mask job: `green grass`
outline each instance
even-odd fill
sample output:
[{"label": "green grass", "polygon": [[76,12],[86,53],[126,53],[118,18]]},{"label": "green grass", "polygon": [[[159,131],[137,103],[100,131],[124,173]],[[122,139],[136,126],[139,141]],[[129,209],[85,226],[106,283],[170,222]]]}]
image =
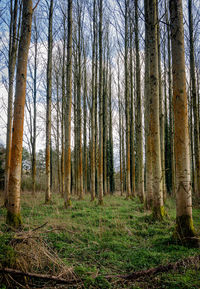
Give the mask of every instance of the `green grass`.
[{"label": "green grass", "polygon": [[[56,250],[61,259],[68,265],[73,267],[75,272],[84,280],[85,288],[189,288],[200,288],[200,272],[193,268],[188,268],[182,275],[182,272],[172,272],[156,276],[154,280],[149,279],[138,283],[118,284],[113,285],[106,280],[103,276],[109,274],[126,274],[133,271],[143,270],[170,262],[174,262],[180,259],[198,254],[200,249],[187,248],[171,242],[171,237],[173,233],[175,221],[175,202],[171,199],[166,203],[167,212],[169,217],[162,222],[153,222],[150,216],[150,212],[145,212],[141,203],[137,200],[126,200],[122,197],[116,196],[108,196],[104,198],[104,206],[98,206],[96,202],[91,203],[87,195],[83,201],[73,200],[73,208],[69,210],[64,209],[63,200],[59,195],[53,195],[52,203],[49,205],[44,205],[44,195],[38,194],[34,200],[30,193],[23,193],[22,198],[22,217],[27,230],[48,222],[45,229],[53,230],[47,233],[42,233],[43,237],[48,243],[50,247]],[[200,209],[193,209],[194,220],[194,224],[198,232],[200,231]],[[5,220],[5,210],[1,211],[0,223],[3,224]],[[0,237],[0,242],[3,242],[1,236]]]}]

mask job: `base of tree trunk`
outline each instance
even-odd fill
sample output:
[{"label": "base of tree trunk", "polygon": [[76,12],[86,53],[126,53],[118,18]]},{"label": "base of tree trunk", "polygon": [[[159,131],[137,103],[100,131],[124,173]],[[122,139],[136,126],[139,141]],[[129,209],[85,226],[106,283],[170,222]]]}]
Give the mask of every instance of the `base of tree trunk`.
[{"label": "base of tree trunk", "polygon": [[157,207],[153,207],[153,213],[152,211],[153,219],[158,220],[163,220],[166,215],[166,212],[164,206],[161,206]]},{"label": "base of tree trunk", "polygon": [[145,209],[147,210],[151,210],[153,207],[153,199],[150,199],[146,198],[144,204]]},{"label": "base of tree trunk", "polygon": [[104,200],[100,199],[99,198],[98,205],[102,206],[103,205],[103,201]]},{"label": "base of tree trunk", "polygon": [[16,228],[17,228],[21,227],[22,223],[22,219],[20,213],[19,214],[15,214],[9,211],[7,211],[6,222],[9,226]]},{"label": "base of tree trunk", "polygon": [[183,216],[178,216],[176,219],[176,224],[175,231],[173,235],[173,238],[177,241],[183,245],[190,247],[200,247],[200,237],[199,239],[195,231],[192,218],[188,215],[181,215]]},{"label": "base of tree trunk", "polygon": [[145,203],[145,199],[143,195],[140,193],[138,195],[139,199],[142,204]]},{"label": "base of tree trunk", "polygon": [[51,196],[46,196],[45,199],[45,204],[50,204],[51,200]]},{"label": "base of tree trunk", "polygon": [[91,200],[90,200],[92,203],[95,199],[95,198],[92,194],[91,196]]},{"label": "base of tree trunk", "polygon": [[66,209],[71,208],[72,207],[72,203],[71,199],[68,199],[67,202],[66,200],[64,205]]}]

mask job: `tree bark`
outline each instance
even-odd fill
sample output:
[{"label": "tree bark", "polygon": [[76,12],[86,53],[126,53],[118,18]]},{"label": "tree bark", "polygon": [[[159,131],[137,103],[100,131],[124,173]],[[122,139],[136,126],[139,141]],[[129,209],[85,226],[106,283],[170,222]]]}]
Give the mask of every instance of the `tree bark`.
[{"label": "tree bark", "polygon": [[195,141],[194,141],[195,161],[196,178],[197,190],[197,194],[200,199],[200,156],[199,135],[199,123],[198,114],[197,97],[196,80],[195,67],[194,46],[194,39],[193,22],[192,9],[192,5],[193,1],[192,0],[188,0],[188,12],[189,22],[190,50],[190,73],[192,89],[192,101],[194,121],[194,137]]},{"label": "tree bark", "polygon": [[96,134],[95,125],[95,51],[96,31],[96,21],[95,23],[96,16],[96,0],[94,0],[93,3],[93,34],[92,53],[92,103],[91,122],[91,201],[94,201],[95,197],[95,170],[96,172],[95,161],[96,157],[95,156],[95,132]]},{"label": "tree bark", "polygon": [[160,139],[160,134],[159,111],[159,86],[158,63],[158,46],[157,23],[157,5],[156,0],[149,0],[149,22],[150,26],[149,37],[151,40],[149,44],[150,56],[150,116],[151,128],[150,126],[151,134],[151,145],[152,161],[153,183],[153,214],[156,219],[161,219],[164,217],[163,194],[161,179],[162,172],[161,169],[161,162]]},{"label": "tree bark", "polygon": [[49,18],[48,39],[48,52],[47,73],[47,101],[46,122],[46,187],[45,202],[46,204],[50,202],[51,198],[51,155],[50,157],[51,151],[51,113],[52,93],[52,58],[53,40],[52,35],[53,15],[53,0],[51,0],[49,10]]},{"label": "tree bark", "polygon": [[138,185],[137,192],[141,201],[143,202],[145,201],[144,188],[144,175],[143,154],[143,141],[142,120],[142,110],[141,89],[141,84],[140,69],[141,71],[140,62],[139,46],[138,27],[138,0],[136,0],[135,3],[135,38],[136,58],[136,109],[136,125],[137,133],[136,131],[137,155],[138,175]]},{"label": "tree bark", "polygon": [[194,237],[194,232],[192,214],[192,200],[191,189],[190,166],[189,143],[188,114],[187,104],[186,85],[185,64],[183,19],[182,2],[181,0],[170,0],[169,2],[171,26],[172,59],[173,83],[173,103],[174,113],[175,135],[175,146],[176,168],[176,232],[177,238],[181,239],[183,242],[187,242],[189,237]]},{"label": "tree bark", "polygon": [[16,89],[14,109],[13,129],[12,140],[11,152],[10,173],[8,194],[8,198],[7,213],[6,222],[10,225],[14,227],[19,227],[22,222],[20,212],[20,197],[21,177],[22,155],[23,130],[24,118],[24,110],[26,90],[27,65],[28,57],[28,53],[30,44],[31,36],[32,14],[32,0],[23,0],[23,11],[21,33],[19,45],[18,60],[17,66],[16,83]]},{"label": "tree bark", "polygon": [[8,73],[9,77],[8,96],[7,122],[7,127],[6,146],[6,150],[5,171],[5,177],[4,198],[4,204],[6,207],[8,200],[8,190],[9,180],[10,170],[11,148],[12,129],[13,109],[13,94],[14,78],[16,62],[17,50],[17,28],[18,0],[15,0],[14,8],[14,10],[12,6],[13,0],[10,0],[10,14],[11,18],[10,22],[9,49],[9,58]]},{"label": "tree bark", "polygon": [[149,37],[149,32],[150,28],[149,21],[149,0],[145,0],[145,144],[146,166],[146,207],[147,209],[151,209],[153,205],[153,185],[152,180],[153,182],[152,167],[152,154],[151,133],[150,126],[151,128],[150,107],[150,84],[149,86],[150,80],[150,55],[149,42],[150,44]]},{"label": "tree bark", "polygon": [[34,40],[34,46],[35,50],[34,61],[34,83],[33,102],[34,106],[33,125],[33,130],[32,149],[32,194],[35,195],[36,177],[36,128],[37,130],[36,125],[37,110],[36,106],[37,100],[37,75],[38,49],[38,34],[36,22],[36,15],[34,18],[34,33],[35,31]]},{"label": "tree bark", "polygon": [[125,0],[125,54],[124,58],[125,68],[125,105],[126,125],[126,197],[127,199],[130,198],[131,194],[130,174],[130,111],[129,113],[130,108],[129,107],[130,101],[129,88],[130,90],[129,83],[128,63],[128,36],[129,38],[128,31],[128,18],[129,4],[129,0]]},{"label": "tree bark", "polygon": [[99,166],[98,172],[99,182],[99,205],[103,205],[103,77],[102,58],[102,26],[103,6],[103,0],[100,0],[99,3],[99,153],[99,162],[98,166]]},{"label": "tree bark", "polygon": [[123,194],[123,171],[122,154],[122,115],[121,102],[121,98],[120,81],[120,72],[119,57],[118,59],[118,102],[119,120],[119,146],[120,164],[120,185],[121,197]]},{"label": "tree bark", "polygon": [[81,7],[79,3],[78,5],[78,48],[77,46],[78,52],[77,50],[78,56],[78,67],[77,86],[77,118],[78,124],[77,122],[78,136],[78,169],[77,174],[78,180],[78,187],[79,199],[83,200],[83,167],[82,158],[83,160],[82,151],[82,115],[81,96],[81,87],[82,81],[81,83],[82,73],[81,65],[82,67],[81,54]]},{"label": "tree bark", "polygon": [[64,13],[63,18],[64,33],[63,36],[63,50],[62,69],[62,107],[61,126],[61,193],[62,197],[64,197],[65,185],[65,157],[64,159],[65,153],[65,138],[64,133],[65,127],[65,121],[66,103],[66,88],[65,84],[66,78],[65,80],[66,70],[66,27],[66,16]]},{"label": "tree bark", "polygon": [[66,86],[67,90],[66,101],[66,117],[65,136],[65,195],[64,193],[65,206],[66,208],[71,207],[71,117],[72,95],[72,0],[68,0],[68,26],[67,47],[67,81]]}]

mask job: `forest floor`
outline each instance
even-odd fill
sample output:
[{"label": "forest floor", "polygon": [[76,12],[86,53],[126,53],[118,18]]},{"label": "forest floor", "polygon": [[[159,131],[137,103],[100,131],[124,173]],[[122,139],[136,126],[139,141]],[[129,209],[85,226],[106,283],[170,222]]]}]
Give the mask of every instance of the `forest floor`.
[{"label": "forest floor", "polygon": [[[37,273],[56,275],[59,279],[67,274],[77,280],[71,285],[44,283],[38,281],[31,287],[28,277],[15,278],[11,275],[2,274],[0,280],[1,288],[8,288],[8,284],[14,288],[34,288],[145,288],[174,288],[200,288],[200,262],[183,263],[172,270],[127,281],[118,277],[109,277],[109,275],[125,275],[137,271],[144,270],[199,255],[200,249],[188,248],[172,242],[172,236],[175,224],[175,202],[172,198],[167,201],[166,206],[168,217],[162,222],[152,220],[149,212],[144,211],[143,206],[138,199],[126,201],[124,197],[118,196],[105,196],[103,206],[98,206],[96,201],[92,203],[87,196],[81,201],[72,198],[73,205],[71,209],[66,210],[63,205],[63,199],[57,194],[53,195],[51,204],[44,205],[44,194],[38,193],[34,199],[29,192],[22,192],[22,216],[24,224],[23,232],[11,232],[5,223],[6,210],[1,208],[0,221],[0,268],[4,266],[24,271],[28,270]],[[200,209],[193,207],[193,215],[195,228],[200,234]],[[59,268],[68,268],[68,272],[62,273]],[[41,259],[43,254],[45,258]]]}]

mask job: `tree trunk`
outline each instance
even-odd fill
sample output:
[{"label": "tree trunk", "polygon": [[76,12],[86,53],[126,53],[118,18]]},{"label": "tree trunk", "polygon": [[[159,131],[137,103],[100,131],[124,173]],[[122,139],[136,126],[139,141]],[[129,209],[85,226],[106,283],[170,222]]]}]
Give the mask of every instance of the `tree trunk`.
[{"label": "tree trunk", "polygon": [[193,104],[192,102],[193,107],[194,125],[194,135],[195,143],[194,141],[195,161],[196,176],[197,190],[197,194],[200,199],[200,156],[199,135],[199,123],[198,116],[197,95],[196,82],[195,67],[194,46],[193,18],[192,13],[192,5],[193,1],[192,0],[188,0],[188,13],[189,21],[190,47],[190,73],[192,89],[192,98]]},{"label": "tree trunk", "polygon": [[118,59],[118,103],[119,119],[119,147],[120,163],[120,185],[121,197],[123,194],[123,171],[122,154],[122,114],[121,103],[121,99],[120,82],[120,74],[119,57]]},{"label": "tree trunk", "polygon": [[132,21],[130,21],[130,97],[131,104],[130,107],[130,167],[131,187],[131,196],[134,197],[135,197],[135,157],[134,134],[134,91],[133,82],[134,78],[133,71],[133,28]]},{"label": "tree trunk", "polygon": [[114,164],[113,147],[113,135],[112,118],[112,77],[111,66],[111,62],[109,66],[110,67],[109,78],[109,163],[110,161],[109,168],[109,175],[110,189],[110,193],[113,194],[115,189],[114,171]]},{"label": "tree trunk", "polygon": [[62,107],[61,126],[61,193],[62,197],[64,197],[65,185],[65,168],[64,166],[65,162],[64,158],[65,154],[65,143],[64,128],[65,124],[66,100],[66,96],[65,89],[66,91],[65,84],[65,77],[66,71],[65,67],[66,63],[65,61],[66,55],[66,16],[64,13],[63,18],[64,33],[63,36],[63,50],[62,69]]},{"label": "tree trunk", "polygon": [[18,60],[17,66],[16,83],[15,98],[14,111],[13,128],[12,141],[11,152],[10,173],[8,195],[7,215],[6,220],[7,224],[15,227],[19,227],[22,223],[21,219],[20,210],[20,200],[21,178],[22,156],[23,129],[24,117],[24,110],[26,90],[27,65],[28,57],[28,53],[30,44],[31,36],[32,14],[32,0],[23,0],[23,11],[21,33],[19,45]]},{"label": "tree trunk", "polygon": [[129,4],[129,0],[125,0],[125,54],[124,58],[125,66],[125,106],[126,124],[126,198],[128,199],[131,195],[130,173],[130,111],[129,105],[130,101],[129,88],[130,90],[129,83],[128,63],[128,36],[129,38],[128,31],[128,18]]},{"label": "tree trunk", "polygon": [[[182,240],[184,244],[190,237],[194,237],[194,231],[192,215],[192,202],[191,189],[190,166],[189,143],[188,114],[187,104],[186,85],[185,64],[183,19],[182,4],[182,0],[170,0],[169,3],[170,10],[171,30],[172,56],[173,86],[173,103],[174,113],[175,135],[175,146],[176,168],[176,232],[177,238]],[[190,242],[192,242],[191,238]]]},{"label": "tree trunk", "polygon": [[95,122],[95,51],[96,31],[96,26],[95,22],[96,10],[96,0],[94,0],[93,3],[93,34],[92,53],[92,103],[91,122],[91,201],[94,201],[95,197],[95,169],[96,171],[95,162],[95,158],[96,160],[95,153],[95,134],[96,132],[95,127],[96,129]]},{"label": "tree trunk", "polygon": [[58,180],[57,187],[59,194],[61,191],[61,182],[60,165],[60,127],[59,122],[60,118],[59,116],[60,112],[60,108],[59,91],[59,75],[57,70],[56,81],[57,98],[56,101],[56,147],[57,165],[57,178]]},{"label": "tree trunk", "polygon": [[137,138],[136,137],[137,155],[138,175],[138,185],[137,192],[141,201],[143,202],[145,201],[144,188],[144,176],[143,155],[143,142],[142,121],[142,110],[141,89],[141,84],[140,69],[141,71],[140,64],[139,46],[138,27],[138,0],[136,0],[135,3],[135,38],[136,58],[136,126],[137,130],[136,134]]},{"label": "tree trunk", "polygon": [[51,112],[52,92],[52,57],[53,41],[52,34],[53,14],[53,0],[51,0],[50,4],[49,13],[48,44],[48,52],[47,73],[47,102],[46,123],[46,188],[45,203],[49,203],[51,199],[51,155],[50,157],[51,151]]},{"label": "tree trunk", "polygon": [[35,31],[34,40],[35,53],[34,58],[34,90],[33,94],[34,96],[33,101],[34,107],[33,126],[33,131],[32,148],[32,194],[35,195],[36,176],[36,121],[37,113],[36,109],[37,97],[37,61],[38,53],[37,55],[38,47],[38,34],[36,22],[36,15],[34,18],[34,33]]},{"label": "tree trunk", "polygon": [[174,118],[173,114],[172,95],[172,80],[171,61],[171,54],[170,35],[170,27],[168,19],[167,8],[166,11],[166,16],[168,25],[167,25],[168,45],[168,82],[169,106],[169,156],[168,156],[170,159],[169,167],[168,168],[170,173],[169,177],[170,185],[170,191],[171,189],[173,195],[175,195],[176,188],[175,171],[175,165],[174,146]]},{"label": "tree trunk", "polygon": [[78,52],[78,67],[77,86],[77,118],[78,124],[77,122],[78,136],[78,169],[77,173],[78,179],[78,187],[79,199],[82,200],[83,198],[83,167],[82,158],[83,160],[82,153],[82,115],[81,96],[81,84],[82,72],[81,65],[82,67],[81,58],[81,8],[79,4],[78,5],[78,48],[77,46]]},{"label": "tree trunk", "polygon": [[86,195],[87,191],[87,179],[88,167],[87,169],[88,163],[88,159],[87,142],[87,75],[86,58],[86,54],[84,50],[84,105],[83,103],[84,107],[84,192]]},{"label": "tree trunk", "polygon": [[8,200],[8,190],[9,180],[10,170],[11,148],[12,129],[13,109],[13,94],[14,78],[16,61],[17,51],[17,38],[16,36],[17,32],[17,28],[18,0],[15,0],[14,9],[12,8],[12,4],[13,0],[10,0],[10,14],[11,18],[10,22],[9,49],[9,58],[8,73],[9,77],[8,96],[7,122],[7,127],[6,148],[5,173],[5,177],[4,198],[4,204],[6,207]]},{"label": "tree trunk", "polygon": [[65,195],[64,193],[65,206],[66,208],[71,207],[71,117],[72,95],[72,0],[68,0],[68,24],[67,55],[67,81],[66,86],[67,90],[66,101],[66,108],[65,139]]},{"label": "tree trunk", "polygon": [[153,205],[153,186],[152,179],[153,181],[152,170],[152,164],[151,133],[150,126],[151,128],[150,107],[150,84],[150,55],[149,42],[150,44],[149,33],[150,29],[149,22],[149,0],[145,0],[145,141],[146,169],[146,205],[147,209],[151,209]]},{"label": "tree trunk", "polygon": [[160,134],[159,111],[159,86],[158,63],[158,48],[157,25],[156,0],[149,0],[149,22],[150,26],[149,37],[151,40],[149,44],[150,56],[150,116],[151,128],[150,126],[151,134],[151,145],[152,161],[153,183],[153,214],[156,219],[162,219],[164,216],[163,195],[161,179],[161,163],[160,140]]},{"label": "tree trunk", "polygon": [[102,205],[103,203],[103,78],[102,59],[102,24],[103,4],[103,0],[100,0],[99,3],[99,165],[98,173],[99,175],[99,205]]},{"label": "tree trunk", "polygon": [[[166,194],[165,175],[165,130],[164,111],[163,92],[162,78],[161,73],[162,75],[161,66],[161,60],[160,41],[160,29],[159,22],[158,7],[157,8],[157,19],[158,23],[157,27],[158,47],[158,65],[159,85],[159,111],[160,131],[160,135],[161,155],[161,170],[162,168],[161,177],[161,182],[163,194],[163,199],[166,200]],[[157,6],[158,6],[158,2],[157,1]]]},{"label": "tree trunk", "polygon": [[[108,132],[108,124],[107,126],[108,115],[107,111],[108,107],[108,62],[109,52],[107,49],[107,62],[106,59],[106,55],[105,57],[106,51],[106,47],[104,47],[104,60],[103,79],[103,189],[104,195],[106,195],[108,190],[107,177],[107,165],[109,165],[109,161],[107,152]],[[108,36],[106,36],[106,40],[108,43]]]}]

